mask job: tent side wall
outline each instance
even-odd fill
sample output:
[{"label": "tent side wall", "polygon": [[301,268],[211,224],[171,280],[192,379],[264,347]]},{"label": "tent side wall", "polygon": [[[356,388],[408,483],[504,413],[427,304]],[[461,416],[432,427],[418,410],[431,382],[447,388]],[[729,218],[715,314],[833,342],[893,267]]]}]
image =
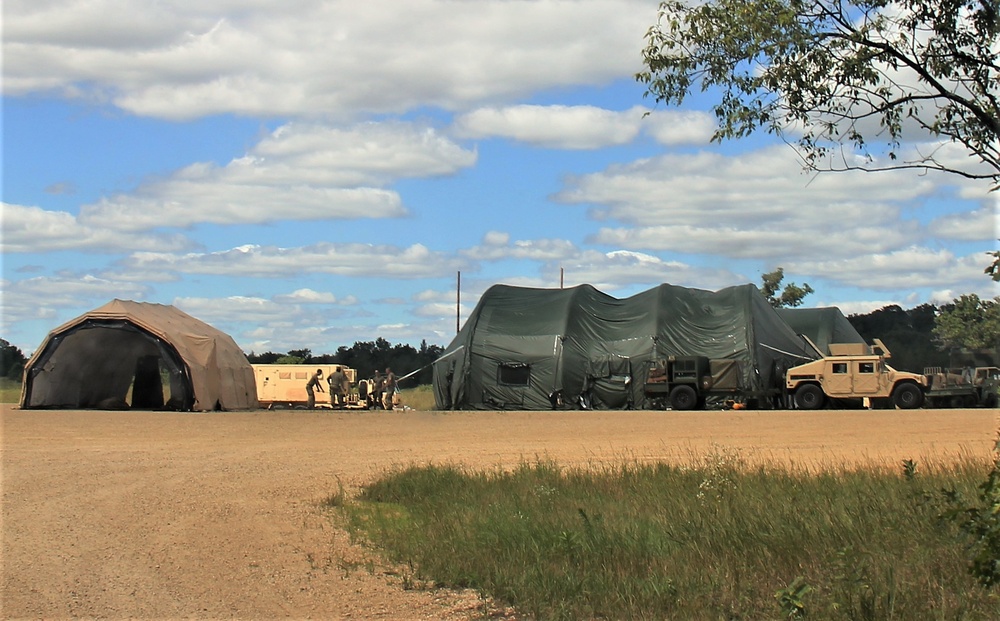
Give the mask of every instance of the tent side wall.
[{"label": "tent side wall", "polygon": [[781,308],[775,310],[781,318],[795,333],[805,335],[817,345],[821,350],[828,352],[829,343],[866,343],[863,338],[838,308],[834,307],[820,308],[801,309],[795,308]]},{"label": "tent side wall", "polygon": [[485,292],[463,328],[434,365],[436,407],[462,409],[547,409],[551,407],[550,397],[562,387],[563,360],[562,339],[572,291],[532,289],[495,285]]}]

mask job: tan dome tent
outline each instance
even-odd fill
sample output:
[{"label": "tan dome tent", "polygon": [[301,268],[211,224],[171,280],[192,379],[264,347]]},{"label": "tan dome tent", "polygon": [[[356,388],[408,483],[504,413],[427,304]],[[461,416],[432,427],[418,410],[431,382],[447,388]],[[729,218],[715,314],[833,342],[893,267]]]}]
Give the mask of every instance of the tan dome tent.
[{"label": "tan dome tent", "polygon": [[26,365],[20,405],[24,408],[60,408],[204,410],[256,409],[258,405],[253,370],[243,352],[230,336],[172,306],[115,299],[52,330]]}]

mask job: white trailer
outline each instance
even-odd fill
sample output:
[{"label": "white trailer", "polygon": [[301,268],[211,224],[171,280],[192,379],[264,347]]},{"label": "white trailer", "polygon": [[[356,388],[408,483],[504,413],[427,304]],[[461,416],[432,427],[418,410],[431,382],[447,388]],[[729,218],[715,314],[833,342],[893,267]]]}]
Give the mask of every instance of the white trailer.
[{"label": "white trailer", "polygon": [[319,368],[323,373],[323,393],[316,391],[316,407],[331,408],[329,388],[327,378],[338,369],[344,372],[351,386],[346,397],[346,405],[350,408],[367,408],[367,386],[362,387],[363,395],[359,395],[356,371],[343,365],[335,364],[253,364],[258,400],[262,406],[268,409],[297,408],[305,408],[308,404],[306,385],[314,372]]}]

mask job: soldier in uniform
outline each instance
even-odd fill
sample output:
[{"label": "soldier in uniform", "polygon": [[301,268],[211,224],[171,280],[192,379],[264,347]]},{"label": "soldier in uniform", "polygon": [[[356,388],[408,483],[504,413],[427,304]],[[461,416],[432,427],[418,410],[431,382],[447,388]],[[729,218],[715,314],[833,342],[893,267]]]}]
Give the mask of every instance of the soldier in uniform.
[{"label": "soldier in uniform", "polygon": [[394,396],[397,390],[397,384],[395,375],[390,368],[387,367],[385,371],[384,394],[384,408],[387,410],[392,410],[394,406]]},{"label": "soldier in uniform", "polygon": [[383,407],[382,403],[384,382],[383,378],[380,372],[376,370],[373,381],[371,408],[378,409]]},{"label": "soldier in uniform", "polygon": [[315,391],[324,392],[321,382],[323,375],[322,369],[317,369],[310,379],[306,386],[306,390],[308,397],[308,409],[315,409]]},{"label": "soldier in uniform", "polygon": [[335,371],[328,377],[330,400],[332,408],[339,409],[343,408],[346,404],[346,395],[349,388],[349,382],[347,376],[340,367],[336,367]]}]

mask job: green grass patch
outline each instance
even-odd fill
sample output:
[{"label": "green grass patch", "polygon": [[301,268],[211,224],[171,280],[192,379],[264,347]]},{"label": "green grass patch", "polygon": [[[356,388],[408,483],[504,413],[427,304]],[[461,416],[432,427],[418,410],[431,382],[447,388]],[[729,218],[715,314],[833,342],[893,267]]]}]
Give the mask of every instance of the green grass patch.
[{"label": "green grass patch", "polygon": [[400,405],[419,411],[431,411],[435,410],[435,400],[432,385],[420,385],[413,388],[401,389],[400,394]]},{"label": "green grass patch", "polygon": [[0,403],[10,404],[11,403],[19,403],[21,388],[21,383],[9,378],[4,377],[0,379]]},{"label": "green grass patch", "polygon": [[413,467],[394,472],[364,488],[357,498],[337,502],[353,534],[377,548],[391,561],[412,566],[414,583],[473,588],[536,619],[627,619],[746,620],[796,618],[862,620],[946,619],[993,620],[1000,618],[998,590],[981,586],[969,571],[969,535],[947,511],[976,496],[990,464],[964,463],[924,471],[909,461],[897,474],[864,470],[797,474],[780,467],[750,467],[731,454],[716,454],[694,468],[659,464],[625,464],[600,470],[563,468],[549,461],[523,465],[513,470],[472,471],[450,466]]}]

